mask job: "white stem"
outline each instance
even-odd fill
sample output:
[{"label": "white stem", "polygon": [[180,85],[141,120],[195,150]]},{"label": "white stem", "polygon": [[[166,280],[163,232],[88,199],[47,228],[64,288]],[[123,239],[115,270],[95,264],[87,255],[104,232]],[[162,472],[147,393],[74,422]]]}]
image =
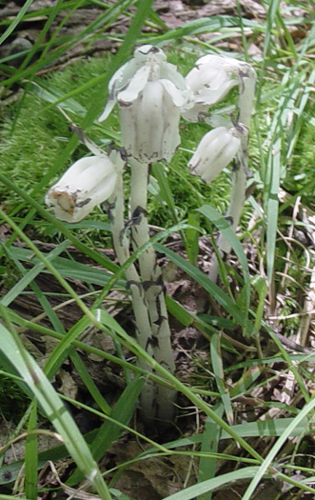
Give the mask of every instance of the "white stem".
[{"label": "white stem", "polygon": [[[231,222],[231,226],[235,231],[239,223],[246,196],[246,182],[248,166],[248,141],[249,133],[242,138],[241,153],[236,159],[234,168],[232,172],[232,185],[230,201],[226,216]],[[239,88],[238,115],[238,122],[249,129],[250,122],[255,92],[256,74],[253,68],[249,64],[244,64],[243,68],[240,74],[241,80]],[[227,256],[231,250],[231,245],[221,233],[217,242],[218,250],[222,256]],[[209,277],[213,282],[217,282],[218,270],[218,262],[216,256],[214,256],[210,272]]]},{"label": "white stem", "polygon": [[[140,346],[147,351],[149,355],[153,356],[153,352],[152,345],[147,341],[150,335],[151,329],[147,303],[139,274],[134,264],[131,264],[125,271],[126,277],[130,287],[133,308],[135,316],[137,340]],[[116,256],[121,266],[127,261],[130,256],[130,242],[126,232],[124,217],[125,207],[124,199],[123,178],[121,173],[117,182],[115,197],[109,211],[113,244]],[[155,386],[151,381],[147,381],[143,389],[141,396],[142,410],[144,415],[148,418],[155,418],[155,411],[152,406],[152,401],[155,401],[156,390]],[[151,369],[141,358],[138,365],[149,372]]]},{"label": "white stem", "polygon": [[[171,335],[170,331],[167,311],[165,303],[164,286],[161,270],[156,261],[156,255],[154,249],[150,246],[139,258],[140,272],[150,319],[151,329],[150,336],[147,340],[147,345],[150,343],[153,350],[153,356],[155,360],[166,368],[172,373],[176,372],[171,343]],[[150,237],[146,213],[147,205],[147,188],[149,173],[149,166],[130,159],[131,173],[130,204],[132,222],[132,237],[135,247],[139,247],[149,241]],[[173,418],[175,411],[174,403],[176,395],[174,391],[165,388],[161,386],[156,386],[155,404],[156,418],[166,421]]]}]

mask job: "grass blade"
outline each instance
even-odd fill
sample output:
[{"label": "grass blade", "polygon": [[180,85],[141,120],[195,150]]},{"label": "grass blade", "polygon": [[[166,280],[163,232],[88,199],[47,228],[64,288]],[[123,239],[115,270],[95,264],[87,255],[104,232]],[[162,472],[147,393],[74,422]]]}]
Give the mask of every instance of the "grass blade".
[{"label": "grass blade", "polygon": [[223,486],[230,483],[234,482],[238,480],[247,479],[251,479],[257,473],[258,467],[252,466],[254,467],[249,467],[232,472],[224,474],[219,477],[213,478],[196,485],[190,487],[182,491],[176,493],[165,498],[164,500],[191,500],[196,497],[206,494],[212,491],[217,490]]},{"label": "grass blade", "polygon": [[239,324],[243,326],[247,322],[242,313],[235,303],[215,284],[208,279],[206,275],[197,268],[189,263],[184,259],[172,251],[160,244],[156,243],[153,247],[159,252],[165,254],[168,258],[189,275],[209,292],[215,300],[217,300],[234,319]]},{"label": "grass blade", "polygon": [[[218,453],[218,447],[221,436],[221,430],[219,426],[209,418],[208,418],[205,425],[205,429],[202,435],[201,448],[202,452],[214,453]],[[216,458],[208,457],[200,457],[199,468],[198,484],[208,480],[214,478],[216,470],[217,460]],[[222,401],[215,406],[214,410],[220,418],[222,418],[223,412],[223,408]],[[208,492],[203,495],[203,500],[211,500],[212,496],[212,492]]]},{"label": "grass blade", "polygon": [[37,408],[36,399],[32,403],[32,407],[30,415],[27,429],[28,433],[26,440],[25,451],[25,492],[27,496],[33,500],[37,500],[38,496],[37,487],[37,483],[38,455],[37,449],[38,441],[38,437],[37,433],[29,433],[32,431],[37,429]]},{"label": "grass blade", "polygon": [[[112,443],[118,440],[122,433],[124,432],[124,428],[118,425],[113,420],[114,420],[126,426],[134,413],[139,395],[145,381],[144,377],[136,376],[122,393],[110,414],[111,421],[106,420],[98,430],[96,435],[91,444],[90,449],[95,460],[100,460],[101,458]],[[80,472],[75,471],[68,482],[70,485],[78,483],[82,478]]]},{"label": "grass blade", "polygon": [[212,365],[215,377],[216,384],[221,397],[222,404],[223,404],[227,420],[229,425],[233,426],[233,411],[230,397],[229,393],[226,389],[224,379],[224,373],[221,353],[220,340],[220,334],[215,334],[211,336],[211,343],[210,348]]},{"label": "grass blade", "polygon": [[0,332],[2,341],[0,345],[0,349],[7,360],[9,365],[13,366],[16,371],[24,381],[57,431],[61,436],[70,454],[84,475],[94,486],[103,500],[110,500],[111,498],[108,489],[85,441],[76,424],[47,378],[34,360],[19,342],[12,335],[4,326],[0,324]]},{"label": "grass blade", "polygon": [[[268,470],[275,458],[277,454],[280,450],[288,438],[294,430],[305,418],[315,407],[315,398],[313,398],[299,413],[290,423],[276,442],[272,447],[265,459],[255,474],[254,477],[244,495],[242,500],[250,500],[252,495],[256,489],[257,486],[262,478]],[[315,489],[310,488],[306,491],[310,491],[315,493]]]},{"label": "grass blade", "polygon": [[0,40],[0,45],[7,39],[14,30],[19,23],[20,23],[28,9],[31,5],[33,2],[33,0],[27,0],[15,18],[10,24],[3,34],[1,35]]}]

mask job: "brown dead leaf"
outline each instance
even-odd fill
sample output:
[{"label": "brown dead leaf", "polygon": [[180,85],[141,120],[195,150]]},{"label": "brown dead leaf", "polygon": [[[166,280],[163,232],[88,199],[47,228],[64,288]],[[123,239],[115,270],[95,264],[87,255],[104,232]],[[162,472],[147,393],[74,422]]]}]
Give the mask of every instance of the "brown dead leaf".
[{"label": "brown dead leaf", "polygon": [[[193,485],[196,481],[195,473],[189,473],[195,469],[191,467],[191,456],[172,456],[160,458],[156,457],[152,458],[148,458],[134,462],[122,473],[115,485],[115,487],[135,500],[159,500],[177,492],[188,486]],[[130,441],[122,446],[121,443],[116,443],[111,450],[115,455],[115,461],[117,465],[122,464],[134,459],[150,447],[147,445],[143,447],[136,441]]]},{"label": "brown dead leaf", "polygon": [[78,390],[77,384],[74,381],[72,377],[68,372],[63,369],[60,369],[58,373],[61,383],[59,390],[62,394],[71,399],[75,400],[77,396]]}]

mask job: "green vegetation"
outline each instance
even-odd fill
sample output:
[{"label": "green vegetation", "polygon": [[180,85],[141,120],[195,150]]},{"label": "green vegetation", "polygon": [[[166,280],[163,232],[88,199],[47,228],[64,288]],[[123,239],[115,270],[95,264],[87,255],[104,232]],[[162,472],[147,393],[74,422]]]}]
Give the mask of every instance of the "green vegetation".
[{"label": "green vegetation", "polygon": [[[56,487],[44,470],[44,478],[38,476],[46,463],[70,456],[77,467],[65,480],[70,488],[77,488],[85,477],[95,494],[104,499],[139,499],[135,492],[123,491],[119,477],[135,460],[145,477],[152,463],[178,469],[170,476],[176,490],[159,490],[158,497],[167,500],[216,499],[217,492],[227,488],[232,500],[235,487],[241,500],[255,499],[261,483],[276,482],[270,497],[279,500],[313,498],[315,469],[312,444],[314,401],[314,243],[314,109],[313,92],[315,76],[313,57],[315,34],[313,4],[301,0],[286,5],[275,0],[261,2],[267,15],[253,18],[242,11],[239,2],[234,15],[198,19],[169,30],[152,6],[153,1],[120,0],[113,2],[60,0],[52,6],[32,11],[28,0],[15,18],[5,18],[0,23],[0,44],[5,45],[24,22],[43,18],[41,34],[20,65],[8,65],[17,55],[3,55],[0,61],[2,102],[0,110],[0,281],[1,285],[0,316],[1,413],[7,420],[12,399],[21,424],[20,433],[26,433],[24,481],[17,480],[23,463],[18,461],[0,468],[0,498],[35,500]],[[228,167],[209,187],[190,174],[186,164],[208,126],[181,122],[182,143],[170,165],[155,165],[150,180],[149,223],[160,228],[150,242],[167,260],[165,271],[181,282],[166,300],[172,318],[178,367],[176,378],[159,365],[135,342],[131,316],[125,271],[145,249],[141,248],[121,269],[102,250],[111,248],[108,220],[104,207],[97,207],[88,219],[72,226],[55,220],[42,201],[48,189],[72,163],[88,152],[70,129],[65,113],[100,147],[107,149],[111,141],[120,142],[117,110],[102,126],[97,120],[105,105],[108,82],[116,70],[130,58],[135,44],[155,43],[168,53],[168,59],[186,75],[200,55],[208,53],[229,53],[252,64],[258,75],[255,109],[250,129],[249,164],[256,186],[247,200],[237,238],[222,218],[229,200],[231,171]],[[167,384],[179,392],[179,418],[170,435],[159,436],[142,428],[133,420],[139,395],[147,376],[155,383]],[[212,245],[217,228],[224,229],[234,251],[228,262],[220,262],[220,287],[206,277],[210,256],[201,249],[196,260],[196,238],[207,235]],[[100,39],[117,48],[117,53],[84,57],[60,69],[52,65],[80,42],[86,54]],[[97,16],[74,34],[63,30],[63,24],[86,7],[97,7]],[[38,450],[37,436],[51,432],[51,423],[63,443],[43,452]],[[87,445],[75,421],[81,413],[97,420],[96,428],[86,436]],[[142,448],[132,456],[122,455],[113,463],[123,433],[124,444],[139,441]],[[121,13],[126,14],[127,34],[112,30]],[[134,357],[142,358],[154,371],[149,374],[135,364]],[[114,445],[109,467],[101,460]],[[97,332],[98,342],[91,342],[89,333]],[[103,371],[100,378],[94,371],[101,362]],[[203,336],[202,350],[196,342],[199,333]],[[236,101],[232,93],[225,105]],[[34,349],[22,342],[27,337]],[[188,473],[181,478],[180,467]],[[199,219],[200,229],[193,229]],[[0,462],[5,450],[0,448]]]}]

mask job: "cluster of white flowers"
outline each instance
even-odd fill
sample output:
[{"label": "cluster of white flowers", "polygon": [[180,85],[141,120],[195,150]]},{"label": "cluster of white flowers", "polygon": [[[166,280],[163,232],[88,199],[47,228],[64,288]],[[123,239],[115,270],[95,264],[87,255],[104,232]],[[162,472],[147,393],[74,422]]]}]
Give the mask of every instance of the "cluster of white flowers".
[{"label": "cluster of white flowers", "polygon": [[[194,106],[184,113],[183,117],[187,120],[193,122],[201,121],[208,115],[209,107],[220,102],[234,86],[238,86],[240,95],[245,94],[248,87],[244,84],[245,80],[251,80],[250,92],[255,85],[256,75],[252,67],[248,64],[231,57],[219,55],[207,55],[200,58],[186,77],[186,81],[194,93]],[[207,133],[200,142],[188,165],[191,169],[191,173],[198,175],[208,184],[238,155],[242,155],[244,149],[247,145],[248,133],[248,123],[240,123],[234,124],[232,120],[225,126],[220,126]],[[248,96],[248,105],[251,109],[251,96]],[[249,117],[251,112],[250,108]]]},{"label": "cluster of white flowers", "polygon": [[[221,101],[234,86],[238,85],[241,91],[245,78],[255,80],[255,73],[250,65],[230,57],[217,55],[206,55],[198,60],[195,66],[185,78],[180,74],[175,66],[167,62],[165,54],[160,48],[150,45],[145,45],[135,50],[134,57],[116,72],[109,83],[109,99],[99,121],[105,120],[117,102],[119,108],[121,131],[121,143],[127,155],[142,164],[171,159],[180,143],[179,125],[180,117],[192,122],[200,121],[208,115],[209,107]],[[108,199],[114,194],[117,176],[115,165],[105,154],[99,157],[94,156],[77,161],[49,191],[46,196],[46,202],[57,218],[69,222],[77,222],[86,217],[96,205]],[[231,122],[228,126],[220,126],[213,129],[204,136],[188,164],[193,174],[198,175],[208,184],[242,151],[242,146],[248,134],[247,125],[237,124]]]},{"label": "cluster of white flowers", "polygon": [[[235,186],[232,190],[240,202],[230,204],[231,211],[237,213],[245,198],[245,185],[243,181],[246,165],[249,122],[255,78],[255,73],[251,66],[226,56],[208,55],[200,58],[185,79],[175,66],[167,62],[165,54],[161,49],[151,45],[144,45],[136,50],[133,58],[119,69],[109,82],[109,99],[99,121],[105,120],[117,104],[120,112],[121,144],[124,155],[113,149],[108,156],[82,133],[77,135],[94,155],[76,161],[46,195],[46,202],[57,218],[70,223],[78,222],[88,215],[95,206],[107,200],[111,207],[110,219],[114,250],[120,265],[124,265],[130,255],[130,251],[147,243],[150,237],[146,215],[148,171],[151,163],[163,160],[170,161],[180,143],[179,125],[181,116],[188,121],[196,122],[208,117],[209,107],[221,101],[233,87],[238,85],[239,93],[237,119],[232,118],[210,121],[213,127],[201,140],[188,164],[192,174],[199,175],[204,182],[209,183],[235,158],[238,169],[242,168],[243,177],[235,174],[237,167],[233,172]],[[125,271],[127,280],[134,285],[130,287],[137,326],[137,337],[139,345],[152,355],[156,362],[164,365],[173,374],[175,370],[170,331],[163,289],[161,271],[157,265],[154,249],[150,247],[138,257],[139,271],[133,264]],[[172,420],[176,395],[174,390],[156,386],[148,382],[144,387],[141,396],[141,405],[148,419]],[[122,172],[128,161],[131,171],[129,207],[132,223],[131,232],[132,242],[125,230],[127,226],[124,220],[126,209]],[[235,215],[234,225],[239,220]]]}]

